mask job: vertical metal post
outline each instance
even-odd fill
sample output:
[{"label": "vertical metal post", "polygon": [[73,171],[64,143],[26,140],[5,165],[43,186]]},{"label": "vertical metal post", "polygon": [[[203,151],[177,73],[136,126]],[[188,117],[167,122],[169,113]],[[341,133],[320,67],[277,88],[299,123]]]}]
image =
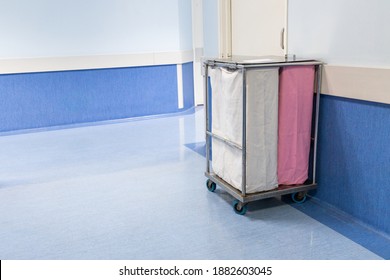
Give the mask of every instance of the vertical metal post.
[{"label": "vertical metal post", "polygon": [[316,172],[317,152],[318,131],[318,129],[320,100],[321,87],[322,75],[322,65],[317,65],[316,68],[316,96],[315,117],[315,123],[314,142],[313,163],[313,184],[317,183],[316,182]]},{"label": "vertical metal post", "polygon": [[242,195],[245,196],[246,194],[246,164],[246,122],[247,100],[246,79],[246,69],[242,67],[243,85],[243,95],[242,102],[243,102],[242,106],[243,110],[242,121]]},{"label": "vertical metal post", "polygon": [[209,119],[210,119],[209,114],[209,101],[208,72],[208,67],[209,67],[207,63],[204,63],[204,68],[205,66],[204,73],[204,88],[205,98],[204,96],[205,104],[205,121],[206,121],[205,125],[206,135],[205,134],[206,140],[206,172],[210,174],[210,137],[207,132],[210,132],[211,128]]}]

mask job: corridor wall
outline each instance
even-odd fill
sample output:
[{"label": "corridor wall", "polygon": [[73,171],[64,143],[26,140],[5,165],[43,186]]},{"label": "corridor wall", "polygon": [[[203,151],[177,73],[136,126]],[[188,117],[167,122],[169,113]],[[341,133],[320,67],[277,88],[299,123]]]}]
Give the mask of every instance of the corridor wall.
[{"label": "corridor wall", "polygon": [[320,112],[318,151],[318,178],[319,186],[315,198],[329,206],[342,211],[354,219],[367,225],[375,230],[390,234],[390,224],[387,219],[390,215],[390,206],[387,200],[390,195],[390,151],[388,145],[390,138],[389,126],[390,122],[390,57],[389,53],[390,41],[388,22],[389,1],[339,0],[289,0],[288,41],[289,53],[299,56],[308,56],[322,60],[326,63],[324,74]]},{"label": "corridor wall", "polygon": [[4,0],[0,12],[0,36],[2,43],[0,47],[0,97],[2,101],[0,115],[3,120],[0,124],[0,132],[115,119],[178,112],[194,107],[193,96],[192,57],[191,0],[154,0],[138,1],[134,0],[60,1],[55,2],[46,0],[30,1],[24,0],[18,1]]}]

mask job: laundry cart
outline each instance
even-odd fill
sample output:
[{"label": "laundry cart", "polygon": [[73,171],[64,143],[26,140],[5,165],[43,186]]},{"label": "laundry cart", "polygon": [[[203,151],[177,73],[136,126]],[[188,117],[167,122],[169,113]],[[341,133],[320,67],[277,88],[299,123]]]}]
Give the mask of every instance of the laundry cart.
[{"label": "laundry cart", "polygon": [[242,215],[246,214],[248,202],[290,194],[294,202],[301,203],[305,201],[307,192],[316,188],[316,165],[318,124],[322,63],[316,60],[291,58],[287,57],[234,57],[226,59],[208,59],[203,62],[205,93],[206,131],[206,170],[205,174],[208,179],[206,184],[209,191],[215,192],[217,185],[234,197],[233,207],[235,212]]}]

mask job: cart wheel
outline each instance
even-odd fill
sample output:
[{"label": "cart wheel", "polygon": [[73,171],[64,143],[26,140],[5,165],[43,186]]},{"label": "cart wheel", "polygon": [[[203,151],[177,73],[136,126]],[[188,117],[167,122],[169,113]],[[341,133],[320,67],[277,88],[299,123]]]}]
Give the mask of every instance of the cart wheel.
[{"label": "cart wheel", "polygon": [[298,192],[296,193],[292,193],[291,196],[292,200],[296,203],[300,204],[304,202],[306,199],[306,192]]},{"label": "cart wheel", "polygon": [[240,215],[245,215],[245,214],[247,210],[247,206],[248,205],[244,204],[238,200],[236,200],[233,202],[233,206],[235,213],[236,213]]},{"label": "cart wheel", "polygon": [[209,179],[208,179],[206,184],[207,188],[210,192],[214,192],[216,189],[216,183],[213,182]]}]

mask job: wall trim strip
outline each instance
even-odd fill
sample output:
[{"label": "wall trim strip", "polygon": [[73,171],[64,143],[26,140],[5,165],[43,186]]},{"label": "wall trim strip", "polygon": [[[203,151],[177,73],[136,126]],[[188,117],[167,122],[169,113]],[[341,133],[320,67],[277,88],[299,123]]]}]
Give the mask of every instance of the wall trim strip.
[{"label": "wall trim strip", "polygon": [[178,101],[178,109],[183,109],[184,107],[184,100],[183,81],[183,68],[182,64],[177,64],[177,83]]},{"label": "wall trim strip", "polygon": [[390,104],[390,69],[382,68],[354,67],[347,66],[325,65],[323,75],[322,90],[320,91],[324,94],[348,98]]},{"label": "wall trim strip", "polygon": [[186,51],[167,52],[145,53],[128,54],[106,55],[77,56],[61,57],[18,58],[10,59],[0,59],[0,74],[32,73],[37,72],[65,71],[76,70],[115,68],[160,65],[181,64],[191,62],[193,61],[193,50],[184,50]]}]

